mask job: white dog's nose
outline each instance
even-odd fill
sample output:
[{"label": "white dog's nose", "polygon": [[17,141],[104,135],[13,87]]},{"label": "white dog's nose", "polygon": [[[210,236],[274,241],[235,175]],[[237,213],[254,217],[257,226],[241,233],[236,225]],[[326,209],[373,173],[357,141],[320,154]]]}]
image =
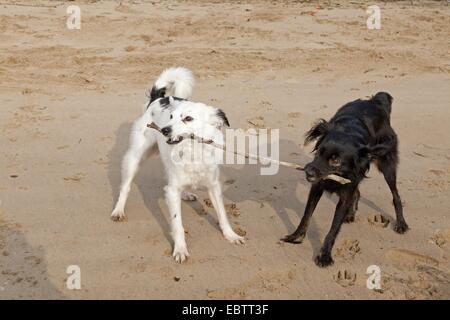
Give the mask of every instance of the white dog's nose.
[{"label": "white dog's nose", "polygon": [[168,127],[165,127],[161,129],[161,133],[165,136],[167,136],[172,132],[172,128],[170,126],[166,126]]}]

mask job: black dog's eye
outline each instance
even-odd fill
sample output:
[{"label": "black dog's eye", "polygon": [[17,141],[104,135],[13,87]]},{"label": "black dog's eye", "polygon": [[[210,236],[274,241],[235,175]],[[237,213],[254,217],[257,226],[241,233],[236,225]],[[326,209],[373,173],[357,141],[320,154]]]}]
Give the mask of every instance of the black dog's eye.
[{"label": "black dog's eye", "polygon": [[170,119],[174,118],[173,117],[172,113],[170,116]]},{"label": "black dog's eye", "polygon": [[192,121],[194,119],[192,117],[188,116],[186,117],[185,117],[183,121],[188,122]]},{"label": "black dog's eye", "polygon": [[330,165],[334,167],[342,165],[341,164],[341,159],[336,155],[332,155],[330,159],[328,161]]}]

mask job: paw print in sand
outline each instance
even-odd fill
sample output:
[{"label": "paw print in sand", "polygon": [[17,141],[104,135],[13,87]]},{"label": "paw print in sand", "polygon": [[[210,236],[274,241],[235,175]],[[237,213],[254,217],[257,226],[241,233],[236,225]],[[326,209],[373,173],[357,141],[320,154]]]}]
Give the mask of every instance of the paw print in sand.
[{"label": "paw print in sand", "polygon": [[340,286],[345,287],[353,286],[356,280],[356,273],[353,272],[345,269],[343,270],[339,270],[338,273],[333,276],[334,281],[340,285]]},{"label": "paw print in sand", "polygon": [[377,214],[375,214],[368,217],[368,220],[369,224],[373,225],[373,226],[385,228],[389,225],[390,221],[387,217],[379,213]]}]

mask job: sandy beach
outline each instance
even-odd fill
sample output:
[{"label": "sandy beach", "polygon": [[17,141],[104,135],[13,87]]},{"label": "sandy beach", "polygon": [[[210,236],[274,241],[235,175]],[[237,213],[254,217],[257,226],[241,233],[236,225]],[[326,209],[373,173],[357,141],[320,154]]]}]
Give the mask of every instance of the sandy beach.
[{"label": "sandy beach", "polygon": [[[1,0],[0,11],[0,299],[450,299],[450,124],[450,7],[446,1],[380,2],[382,24],[380,30],[367,29],[366,1],[203,1],[45,1]],[[147,100],[146,93],[162,70],[171,66],[184,66],[192,70],[197,80],[193,99],[224,109],[233,128],[271,128],[280,130],[280,160],[305,163],[312,159],[311,146],[303,147],[304,134],[318,118],[330,118],[344,103],[386,90],[394,97],[392,124],[400,139],[399,189],[404,205],[404,213],[411,230],[403,236],[393,232],[395,217],[391,194],[381,174],[373,167],[361,187],[361,199],[355,223],[343,225],[333,252],[335,265],[322,269],[313,263],[331,223],[337,197],[328,195],[319,203],[304,242],[296,245],[280,242],[280,238],[296,229],[303,214],[309,188],[303,172],[281,167],[277,175],[261,176],[259,165],[224,165],[221,169],[225,203],[236,206],[230,217],[233,227],[246,235],[245,246],[230,245],[219,232],[215,211],[207,205],[208,193],[198,191],[198,201],[181,204],[190,258],[185,264],[176,264],[171,257],[172,242],[163,189],[166,182],[161,161],[154,157],[143,165],[132,187],[126,210],[128,222],[114,223],[109,217],[118,193],[121,159],[128,146],[130,127]],[[66,285],[67,267],[74,264],[81,268],[81,290],[69,290]],[[74,3],[81,8],[81,30],[68,30],[66,8]],[[370,290],[366,285],[368,266],[380,266],[382,289]]]}]

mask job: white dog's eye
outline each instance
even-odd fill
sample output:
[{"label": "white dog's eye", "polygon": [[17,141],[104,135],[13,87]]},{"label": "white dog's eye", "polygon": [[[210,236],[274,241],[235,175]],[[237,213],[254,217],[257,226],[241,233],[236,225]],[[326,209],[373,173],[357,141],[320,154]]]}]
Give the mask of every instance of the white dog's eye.
[{"label": "white dog's eye", "polygon": [[173,119],[173,115],[171,113],[170,118],[171,119]]},{"label": "white dog's eye", "polygon": [[183,121],[188,122],[192,121],[194,119],[192,117],[188,116],[184,118]]}]

